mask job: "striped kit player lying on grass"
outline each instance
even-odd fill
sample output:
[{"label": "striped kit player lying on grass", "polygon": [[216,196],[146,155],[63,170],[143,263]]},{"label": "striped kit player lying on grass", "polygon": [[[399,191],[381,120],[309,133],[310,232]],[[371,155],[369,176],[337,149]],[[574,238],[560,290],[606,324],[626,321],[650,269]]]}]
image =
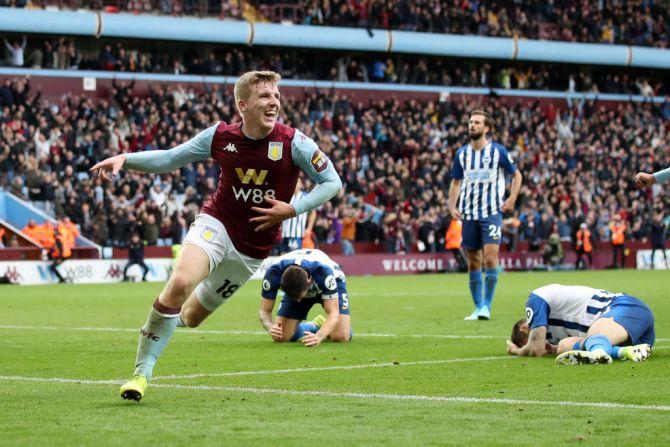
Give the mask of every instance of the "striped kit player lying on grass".
[{"label": "striped kit player lying on grass", "polygon": [[593,364],[611,364],[613,359],[628,360],[639,362],[647,359],[650,354],[655,338],[653,313],[647,305],[637,298],[621,293],[613,293],[584,286],[569,286],[553,284],[533,290],[526,303],[526,318],[518,321],[513,327],[511,341],[507,342],[507,354],[522,356],[540,356],[557,354],[556,360],[559,365]]}]

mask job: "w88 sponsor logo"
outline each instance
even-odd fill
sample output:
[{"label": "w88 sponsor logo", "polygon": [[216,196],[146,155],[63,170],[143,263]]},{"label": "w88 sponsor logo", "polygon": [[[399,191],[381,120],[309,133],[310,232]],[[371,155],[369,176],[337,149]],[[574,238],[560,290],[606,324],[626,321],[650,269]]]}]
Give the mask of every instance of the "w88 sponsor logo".
[{"label": "w88 sponsor logo", "polygon": [[241,188],[237,189],[237,188],[233,186],[233,192],[237,201],[241,200],[245,202],[251,201],[256,204],[259,204],[263,202],[265,197],[275,199],[275,191],[272,189],[264,190],[259,188],[255,188],[247,189]]},{"label": "w88 sponsor logo", "polygon": [[245,202],[251,201],[256,204],[263,203],[265,196],[274,199],[276,195],[274,189],[251,188],[245,189],[244,186],[249,185],[261,186],[266,184],[265,180],[268,173],[267,170],[256,171],[255,169],[251,168],[245,170],[241,168],[235,168],[236,173],[242,185],[239,189],[233,186],[233,190],[236,200],[241,200]]}]

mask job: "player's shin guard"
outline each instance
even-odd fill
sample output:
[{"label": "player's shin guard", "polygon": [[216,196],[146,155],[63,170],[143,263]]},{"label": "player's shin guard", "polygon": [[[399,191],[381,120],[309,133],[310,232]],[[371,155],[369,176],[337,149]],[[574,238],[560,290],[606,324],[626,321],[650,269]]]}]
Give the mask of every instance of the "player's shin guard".
[{"label": "player's shin guard", "polygon": [[610,340],[605,336],[600,334],[596,334],[588,337],[583,341],[583,349],[587,351],[594,351],[599,349],[602,350],[611,356],[612,354],[612,344]]},{"label": "player's shin guard", "polygon": [[179,320],[180,309],[171,308],[163,305],[156,299],[150,312],[147,320],[140,331],[140,335],[137,354],[135,374],[144,375],[148,380],[151,378],[153,369],[158,358],[169,341],[174,332]]},{"label": "player's shin guard", "polygon": [[491,310],[492,303],[494,296],[496,287],[498,280],[498,268],[490,268],[485,270],[485,285],[484,304]]},{"label": "player's shin guard", "polygon": [[476,308],[480,308],[483,304],[482,295],[482,290],[484,286],[481,270],[477,270],[469,272],[469,285],[472,298]]},{"label": "player's shin guard", "polygon": [[319,330],[319,326],[311,321],[309,322],[303,322],[297,325],[296,330],[292,337],[290,341],[293,342],[298,341],[303,338],[306,332],[310,332],[315,333]]}]

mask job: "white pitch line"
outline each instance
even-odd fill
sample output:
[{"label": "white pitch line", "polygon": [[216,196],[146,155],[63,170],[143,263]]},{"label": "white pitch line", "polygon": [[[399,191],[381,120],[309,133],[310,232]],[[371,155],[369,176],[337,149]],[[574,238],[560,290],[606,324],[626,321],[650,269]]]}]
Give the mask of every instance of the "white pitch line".
[{"label": "white pitch line", "polygon": [[[183,390],[208,391],[239,392],[257,394],[273,394],[278,395],[339,398],[392,400],[403,401],[424,401],[454,403],[475,404],[526,405],[538,405],[614,409],[633,410],[660,411],[665,412],[670,411],[670,405],[649,405],[627,404],[612,402],[549,401],[545,400],[498,398],[489,398],[462,396],[438,396],[402,394],[363,393],[302,390],[226,386],[194,385],[165,384],[152,384],[152,387]],[[0,376],[0,380],[11,381],[21,381],[41,383],[55,383],[89,385],[110,385],[123,383],[123,381],[97,380],[64,378],[45,378],[14,376]]]},{"label": "white pitch line", "polygon": [[492,356],[488,357],[463,358],[440,360],[412,361],[406,362],[400,361],[396,362],[370,363],[355,365],[298,368],[271,370],[242,371],[219,373],[203,373],[176,375],[158,376],[153,378],[153,380],[190,379],[208,377],[226,377],[294,373],[299,372],[327,371],[334,370],[347,370],[386,367],[411,366],[420,365],[443,364],[469,362],[513,359],[516,357],[504,356]]},{"label": "white pitch line", "polygon": [[[353,337],[384,337],[423,338],[462,339],[496,339],[503,340],[505,337],[500,337],[488,335],[464,335],[442,334],[404,334],[382,333],[355,333]],[[29,330],[74,331],[109,332],[139,332],[139,329],[125,328],[95,327],[67,327],[45,326],[0,325],[0,329]],[[206,330],[198,329],[180,328],[179,333],[196,334],[244,335],[260,335],[267,336],[267,332],[261,331],[237,330]]]},{"label": "white pitch line", "polygon": [[[405,334],[383,333],[354,333],[354,337],[359,337],[418,338],[459,339],[492,339],[503,340],[508,338],[504,336],[482,335],[466,335],[444,334]],[[30,330],[77,331],[108,332],[138,332],[140,329],[124,328],[96,327],[68,327],[46,326],[0,325],[0,329]],[[211,330],[180,328],[179,333],[196,334],[243,335],[260,335],[267,336],[267,332],[261,331],[239,330]],[[670,338],[656,338],[656,342],[669,342]]]}]

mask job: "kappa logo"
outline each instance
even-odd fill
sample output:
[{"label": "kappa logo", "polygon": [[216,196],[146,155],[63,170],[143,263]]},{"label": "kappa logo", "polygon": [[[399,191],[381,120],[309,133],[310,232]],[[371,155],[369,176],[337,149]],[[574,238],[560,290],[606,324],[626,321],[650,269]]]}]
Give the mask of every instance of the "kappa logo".
[{"label": "kappa logo", "polygon": [[277,161],[281,159],[282,158],[283,150],[283,142],[269,142],[268,149],[268,158],[273,161]]},{"label": "kappa logo", "polygon": [[238,151],[236,147],[233,143],[230,143],[222,149],[225,151],[237,153],[238,153]]},{"label": "kappa logo", "polygon": [[261,170],[257,173],[255,169],[251,168],[244,171],[240,168],[234,168],[242,184],[249,184],[252,180],[255,185],[261,185],[263,184],[268,173],[268,170]]},{"label": "kappa logo", "polygon": [[311,163],[316,171],[317,172],[323,172],[327,168],[328,164],[328,160],[324,154],[318,149],[314,151],[311,157]]}]

